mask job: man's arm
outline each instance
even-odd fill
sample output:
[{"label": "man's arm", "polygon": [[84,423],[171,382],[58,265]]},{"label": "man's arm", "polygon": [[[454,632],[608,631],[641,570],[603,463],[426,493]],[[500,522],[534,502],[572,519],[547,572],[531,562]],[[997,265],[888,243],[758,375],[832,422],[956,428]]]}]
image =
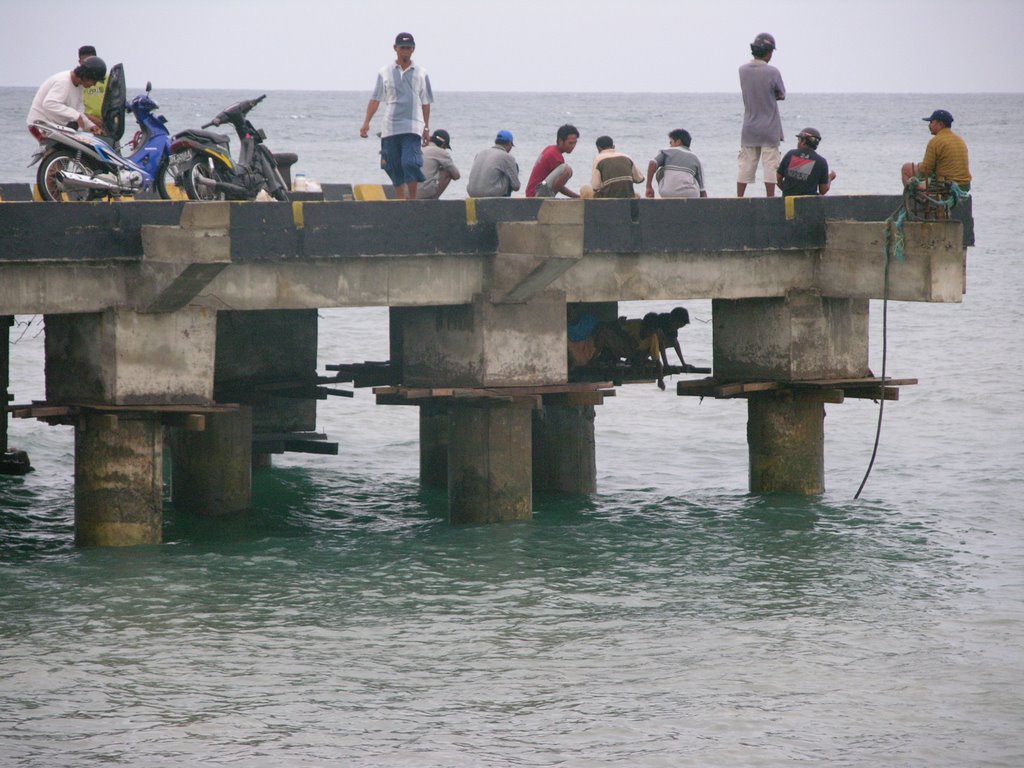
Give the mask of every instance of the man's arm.
[{"label": "man's arm", "polygon": [[655,195],[653,187],[653,182],[657,168],[657,164],[655,160],[651,160],[648,165],[647,176],[647,180],[645,194],[646,198],[655,198]]},{"label": "man's arm", "polygon": [[425,147],[429,140],[430,134],[429,129],[430,107],[430,103],[422,103],[422,112],[424,125],[423,134],[423,144]]},{"label": "man's arm", "polygon": [[934,137],[928,143],[926,147],[924,158],[916,169],[916,175],[926,178],[934,172],[937,161],[936,142]]},{"label": "man's arm", "polygon": [[450,155],[448,155],[443,169],[450,175],[453,180],[456,180],[462,178],[460,172],[453,159]]},{"label": "man's arm", "polygon": [[519,172],[518,163],[509,155],[507,155],[504,170],[509,180],[512,191],[519,191],[521,184],[519,177]]},{"label": "man's arm", "polygon": [[362,138],[367,138],[369,131],[370,122],[379,107],[380,101],[371,98],[368,103],[364,120],[359,132]]},{"label": "man's arm", "polygon": [[632,162],[632,178],[635,183],[640,183],[644,182],[644,176],[641,172],[637,166],[635,162]]}]

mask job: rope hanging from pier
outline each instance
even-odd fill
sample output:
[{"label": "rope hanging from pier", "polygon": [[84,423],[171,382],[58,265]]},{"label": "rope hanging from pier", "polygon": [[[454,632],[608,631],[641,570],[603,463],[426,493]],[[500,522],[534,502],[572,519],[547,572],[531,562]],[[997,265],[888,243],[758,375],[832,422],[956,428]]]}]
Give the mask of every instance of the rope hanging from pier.
[{"label": "rope hanging from pier", "polygon": [[[930,180],[915,176],[910,179],[905,187],[903,203],[885,220],[885,232],[883,254],[884,277],[883,281],[882,364],[880,387],[884,390],[886,384],[887,346],[887,315],[889,291],[889,269],[893,258],[900,262],[904,261],[905,236],[904,231],[904,224],[908,216],[908,201],[925,204],[935,210],[944,209],[945,216],[963,200],[970,196],[969,190],[965,190],[952,181],[942,184],[940,196],[936,197],[927,194]],[[879,400],[878,420],[873,448],[867,469],[854,498],[859,498],[873,467],[879,446],[885,398]]]}]

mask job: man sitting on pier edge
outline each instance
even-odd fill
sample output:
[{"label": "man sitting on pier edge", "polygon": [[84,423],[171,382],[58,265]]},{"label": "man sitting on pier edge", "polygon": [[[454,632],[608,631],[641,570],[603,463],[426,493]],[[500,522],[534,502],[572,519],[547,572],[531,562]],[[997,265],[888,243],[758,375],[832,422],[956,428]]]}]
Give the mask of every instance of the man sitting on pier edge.
[{"label": "man sitting on pier edge", "polygon": [[921,118],[928,122],[928,127],[933,137],[926,146],[924,158],[919,164],[905,163],[901,170],[901,176],[904,187],[916,176],[926,182],[929,176],[934,176],[935,180],[941,182],[955,182],[960,189],[966,191],[970,190],[971,176],[969,167],[967,146],[963,139],[951,130],[953,116],[947,110],[937,109],[929,117]]}]

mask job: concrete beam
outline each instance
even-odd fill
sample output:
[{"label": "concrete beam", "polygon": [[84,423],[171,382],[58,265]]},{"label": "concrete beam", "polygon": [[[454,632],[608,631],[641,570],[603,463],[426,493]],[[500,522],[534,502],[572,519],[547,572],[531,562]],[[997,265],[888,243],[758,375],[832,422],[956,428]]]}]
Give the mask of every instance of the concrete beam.
[{"label": "concrete beam", "polygon": [[46,383],[47,399],[54,403],[153,404],[204,404],[212,402],[216,322],[216,314],[201,308],[190,308],[172,314],[148,315],[113,309],[100,313],[49,316],[45,317]]},{"label": "concrete beam", "polygon": [[493,304],[481,295],[477,295],[470,306],[411,308],[392,314],[392,319],[403,324],[394,337],[400,340],[404,384],[411,386],[528,386],[564,383],[567,379],[566,346],[566,312],[564,296],[556,292],[547,292],[528,303],[516,304]]},{"label": "concrete beam", "polygon": [[[905,244],[903,260],[890,258],[888,296],[892,301],[960,302],[965,291],[966,250],[963,241],[962,225],[958,220],[928,222],[906,221],[903,226]],[[814,283],[821,295],[881,299],[885,293],[885,259],[886,225],[880,222],[828,221],[826,225],[826,245],[819,258]]]}]

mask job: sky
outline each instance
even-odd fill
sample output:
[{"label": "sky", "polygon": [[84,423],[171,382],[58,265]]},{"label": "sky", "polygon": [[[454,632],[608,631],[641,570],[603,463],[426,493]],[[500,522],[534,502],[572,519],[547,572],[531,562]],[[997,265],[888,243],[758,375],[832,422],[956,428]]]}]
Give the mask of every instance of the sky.
[{"label": "sky", "polygon": [[1024,0],[578,0],[574,2],[535,0],[362,0],[187,0],[118,2],[69,0],[3,0],[0,47],[7,85],[37,86],[53,73],[75,66],[79,44],[92,43],[109,64],[123,61],[129,84],[151,80],[157,88],[370,91],[378,68],[392,60],[395,34],[410,31],[418,41],[414,60],[428,70],[435,91],[584,92],[729,92],[738,90],[736,68],[749,58],[749,44],[759,31],[774,33],[778,47],[772,62],[782,70],[788,91],[799,93],[913,92],[922,93],[1024,92]]}]

